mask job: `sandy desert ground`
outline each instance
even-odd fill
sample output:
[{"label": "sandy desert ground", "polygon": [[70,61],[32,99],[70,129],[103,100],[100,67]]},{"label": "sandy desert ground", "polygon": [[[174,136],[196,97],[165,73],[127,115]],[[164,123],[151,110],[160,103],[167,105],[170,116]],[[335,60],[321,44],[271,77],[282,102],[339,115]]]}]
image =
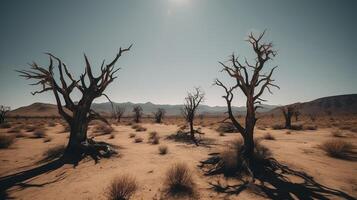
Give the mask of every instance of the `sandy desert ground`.
[{"label": "sandy desert ground", "polygon": [[[180,123],[155,124],[147,122],[140,124],[148,130],[137,132],[127,123],[113,123],[114,131],[110,134],[96,136],[95,139],[117,145],[119,154],[115,158],[102,159],[96,164],[93,160],[88,158],[83,160],[76,166],[71,165],[57,166],[51,161],[43,161],[45,151],[59,145],[66,145],[68,133],[64,132],[64,126],[56,120],[38,120],[28,120],[19,122],[12,122],[12,129],[15,125],[23,127],[16,133],[10,133],[11,128],[2,128],[0,134],[21,134],[9,148],[0,150],[0,172],[2,188],[2,198],[29,199],[106,199],[107,188],[114,176],[122,174],[129,174],[135,177],[139,184],[139,188],[132,199],[160,199],[163,193],[165,172],[173,163],[182,162],[186,163],[192,171],[197,187],[198,199],[268,199],[274,197],[283,197],[286,193],[294,197],[299,197],[299,193],[305,192],[306,197],[316,198],[323,197],[330,199],[352,199],[357,197],[357,162],[329,157],[320,147],[321,143],[334,137],[331,133],[335,128],[319,128],[315,130],[290,131],[284,130],[273,130],[269,128],[256,128],[255,137],[260,138],[269,133],[274,136],[275,140],[262,139],[261,143],[271,150],[275,159],[292,169],[299,172],[304,172],[313,177],[316,184],[304,184],[305,180],[293,175],[287,175],[288,179],[282,183],[283,187],[276,190],[271,190],[271,194],[253,187],[238,191],[233,188],[239,182],[234,178],[225,178],[221,175],[211,176],[205,176],[203,171],[198,166],[200,162],[208,158],[208,154],[222,151],[228,143],[239,137],[239,133],[227,133],[222,136],[209,123],[198,126],[204,134],[202,138],[209,139],[210,144],[197,146],[190,144],[164,139],[169,135],[177,132]],[[33,132],[26,132],[26,126],[45,127],[45,138],[33,138]],[[339,138],[356,144],[356,133],[348,130],[342,130],[343,137]],[[151,131],[156,131],[160,138],[159,144],[155,145],[148,143],[148,136]],[[158,149],[159,145],[167,145],[168,153],[160,156]],[[89,135],[95,135],[95,123],[89,130]],[[231,190],[220,190],[217,186],[221,187],[230,186]],[[135,144],[134,139],[140,137],[143,141]],[[134,133],[135,137],[129,137]],[[322,196],[313,196],[317,194]]]}]

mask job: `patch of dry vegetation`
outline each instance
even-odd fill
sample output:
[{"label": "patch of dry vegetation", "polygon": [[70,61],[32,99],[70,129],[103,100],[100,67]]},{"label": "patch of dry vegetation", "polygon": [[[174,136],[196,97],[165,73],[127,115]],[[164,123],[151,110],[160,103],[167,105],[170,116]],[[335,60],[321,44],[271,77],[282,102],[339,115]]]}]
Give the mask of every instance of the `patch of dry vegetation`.
[{"label": "patch of dry vegetation", "polygon": [[217,129],[216,130],[217,132],[222,133],[237,133],[238,131],[233,124],[234,123],[228,122],[224,122],[226,123],[221,123]]},{"label": "patch of dry vegetation", "polygon": [[131,126],[131,128],[138,132],[142,132],[147,130],[148,129],[138,124],[135,124]]},{"label": "patch of dry vegetation", "polygon": [[352,158],[355,156],[353,151],[354,147],[352,143],[339,139],[331,139],[326,141],[321,145],[321,149],[325,151],[329,156],[342,159],[346,159],[348,160]]},{"label": "patch of dry vegetation", "polygon": [[272,134],[268,133],[266,133],[263,137],[263,139],[268,140],[275,140],[275,138]]},{"label": "patch of dry vegetation", "polygon": [[168,153],[168,147],[165,145],[161,145],[158,147],[159,153],[160,155],[164,155]]},{"label": "patch of dry vegetation", "polygon": [[157,132],[155,131],[149,133],[148,142],[155,145],[155,144],[159,144],[159,141],[160,137],[159,137]]},{"label": "patch of dry vegetation", "polygon": [[143,139],[140,137],[136,137],[134,140],[135,143],[139,143],[143,142]]},{"label": "patch of dry vegetation", "polygon": [[108,186],[106,195],[108,200],[129,200],[134,194],[137,190],[138,188],[138,184],[136,180],[133,176],[127,175],[122,175],[114,178],[109,186]]},{"label": "patch of dry vegetation", "polygon": [[0,149],[4,149],[10,147],[12,143],[13,144],[15,141],[15,136],[11,135],[0,135]]},{"label": "patch of dry vegetation", "polygon": [[0,128],[4,129],[11,128],[11,124],[7,122],[0,124]]},{"label": "patch of dry vegetation", "polygon": [[34,139],[41,138],[45,138],[47,136],[44,129],[36,129],[33,133],[31,137],[32,138],[36,138]]}]

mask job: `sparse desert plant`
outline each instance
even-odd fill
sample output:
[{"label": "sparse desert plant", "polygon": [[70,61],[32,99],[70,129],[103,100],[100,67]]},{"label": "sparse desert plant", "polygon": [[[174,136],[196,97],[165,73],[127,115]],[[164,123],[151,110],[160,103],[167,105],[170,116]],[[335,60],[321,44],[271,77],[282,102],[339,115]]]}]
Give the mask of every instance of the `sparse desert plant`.
[{"label": "sparse desert plant", "polygon": [[225,133],[221,132],[219,132],[219,136],[225,136]]},{"label": "sparse desert plant", "polygon": [[134,114],[134,121],[135,123],[139,123],[143,114],[143,110],[141,106],[139,105],[135,105],[137,106],[134,106],[132,111]]},{"label": "sparse desert plant", "polygon": [[273,124],[272,127],[273,130],[278,130],[285,129],[285,126],[281,124]]},{"label": "sparse desert plant", "polygon": [[9,147],[10,145],[14,143],[15,139],[15,136],[13,135],[0,135],[0,149],[4,149]]},{"label": "sparse desert plant", "polygon": [[153,113],[155,121],[155,123],[161,123],[163,118],[164,118],[166,112],[165,111],[163,108],[158,108],[156,112]]},{"label": "sparse desert plant", "polygon": [[170,167],[166,173],[164,184],[166,188],[165,189],[168,195],[175,196],[195,196],[196,192],[196,185],[193,179],[193,176],[191,171],[188,166],[184,163],[176,163]]},{"label": "sparse desert plant", "polygon": [[168,147],[165,145],[161,145],[158,147],[159,153],[160,155],[164,155],[168,153]]},{"label": "sparse desert plant", "polygon": [[45,143],[52,141],[52,138],[47,136],[47,137],[44,138],[43,141]]},{"label": "sparse desert plant", "polygon": [[263,137],[263,139],[268,140],[275,140],[275,138],[272,134],[268,133],[266,133]]},{"label": "sparse desert plant", "polygon": [[228,122],[224,122],[226,123],[221,123],[217,129],[216,130],[220,133],[237,133],[238,131],[233,124],[234,123]]},{"label": "sparse desert plant", "polygon": [[130,133],[129,136],[129,138],[133,138],[137,135],[134,133]]},{"label": "sparse desert plant", "polygon": [[132,124],[132,128],[136,130],[134,131],[140,132],[145,131],[148,129],[138,124],[134,124],[133,126]]},{"label": "sparse desert plant", "polygon": [[110,184],[107,189],[107,193],[106,193],[108,200],[129,200],[134,194],[138,188],[138,184],[135,178],[132,176],[126,174],[124,175],[118,176],[114,178]]},{"label": "sparse desert plant", "polygon": [[321,147],[329,156],[337,158],[348,159],[349,157],[349,155],[352,151],[354,147],[353,147],[352,143],[339,139],[331,139],[329,140],[328,140],[323,143],[322,143]]},{"label": "sparse desert plant", "polygon": [[157,132],[155,131],[149,133],[148,142],[152,144],[159,144],[159,137]]},{"label": "sparse desert plant", "polygon": [[305,130],[317,130],[317,126],[315,125],[304,125],[303,128]]},{"label": "sparse desert plant", "polygon": [[339,130],[335,130],[331,132],[331,135],[334,137],[344,137],[343,133],[341,133],[343,132]]},{"label": "sparse desert plant", "polygon": [[126,109],[124,108],[126,107],[120,106],[116,106],[115,108],[114,115],[117,120],[117,122],[120,122],[122,117],[124,114]]},{"label": "sparse desert plant", "polygon": [[303,125],[301,124],[291,124],[290,127],[291,130],[303,130]]},{"label": "sparse desert plant", "polygon": [[135,143],[140,143],[144,140],[140,137],[136,137],[134,140]]},{"label": "sparse desert plant", "polygon": [[11,128],[11,124],[7,122],[3,122],[5,123],[0,124],[0,128],[7,129],[7,128]]},{"label": "sparse desert plant", "polygon": [[56,123],[52,121],[50,121],[49,123],[48,121],[48,126],[51,127],[57,126],[56,125]]},{"label": "sparse desert plant", "polygon": [[32,125],[29,125],[25,127],[26,132],[32,132],[36,130],[36,126]]},{"label": "sparse desert plant", "polygon": [[54,146],[46,150],[43,154],[43,159],[39,162],[47,162],[58,158],[62,156],[65,150],[65,146],[63,145],[58,145]]},{"label": "sparse desert plant", "polygon": [[33,133],[32,138],[42,138],[46,137],[46,134],[44,130],[42,129],[36,129]]},{"label": "sparse desert plant", "polygon": [[291,131],[287,131],[286,134],[291,134]]},{"label": "sparse desert plant", "polygon": [[115,135],[114,134],[110,134],[109,139],[114,139],[115,137]]},{"label": "sparse desert plant", "polygon": [[11,133],[17,133],[21,132],[21,128],[23,127],[20,126],[16,126],[11,128],[6,132]]},{"label": "sparse desert plant", "polygon": [[110,125],[103,123],[98,123],[95,127],[94,132],[95,132],[99,135],[106,135],[111,134],[114,130]]}]

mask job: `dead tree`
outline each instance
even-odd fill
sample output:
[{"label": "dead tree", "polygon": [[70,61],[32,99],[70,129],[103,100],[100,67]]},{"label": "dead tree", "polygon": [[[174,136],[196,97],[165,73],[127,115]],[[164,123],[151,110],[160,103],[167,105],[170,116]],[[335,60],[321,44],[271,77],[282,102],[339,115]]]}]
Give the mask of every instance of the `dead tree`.
[{"label": "dead tree", "polygon": [[158,108],[156,112],[153,113],[154,117],[156,123],[162,123],[162,119],[163,119],[166,113],[166,111],[162,108]]},{"label": "dead tree", "polygon": [[11,110],[10,107],[6,106],[0,105],[0,124],[4,123],[6,118],[6,114]]},{"label": "dead tree", "polygon": [[124,114],[126,110],[125,107],[121,106],[116,106],[115,111],[115,116],[117,120],[117,122],[120,122],[122,117]]},{"label": "dead tree", "polygon": [[287,129],[291,129],[291,119],[295,112],[295,110],[293,106],[285,106],[280,108],[283,114],[285,121],[285,128]]},{"label": "dead tree", "polygon": [[[114,152],[110,146],[102,142],[97,142],[87,138],[87,131],[89,122],[93,120],[101,120],[108,124],[108,121],[96,112],[90,108],[93,100],[101,96],[105,96],[110,101],[108,97],[104,92],[108,85],[116,79],[116,72],[121,68],[115,68],[115,65],[124,52],[129,51],[132,46],[131,44],[128,48],[120,48],[119,51],[113,60],[107,64],[103,61],[100,68],[100,75],[96,77],[92,71],[92,67],[86,55],[84,55],[85,63],[85,72],[77,79],[75,79],[68,69],[65,63],[59,58],[50,53],[46,53],[49,57],[49,65],[47,68],[39,66],[37,63],[33,62],[30,70],[19,70],[20,76],[29,79],[37,81],[30,85],[40,85],[42,89],[31,93],[34,95],[49,91],[53,92],[57,105],[58,112],[68,124],[70,128],[70,133],[68,145],[64,154],[64,158],[75,159],[79,159],[87,155],[91,155],[97,162],[97,159],[104,156],[108,156]],[[71,94],[75,91],[79,91],[81,94],[81,99],[77,101],[72,100]],[[54,68],[57,68],[59,77],[55,77]],[[54,66],[54,60],[57,63],[57,67]]]},{"label": "dead tree", "polygon": [[[240,152],[246,167],[249,171],[254,163],[253,157],[254,149],[254,141],[253,137],[254,133],[254,128],[257,120],[256,115],[256,111],[260,106],[259,105],[264,101],[261,97],[266,90],[271,93],[271,87],[280,88],[276,85],[272,83],[275,81],[271,78],[276,67],[271,68],[268,73],[264,73],[263,70],[268,62],[274,57],[276,56],[276,52],[273,48],[273,44],[263,42],[262,39],[265,33],[265,31],[257,37],[251,33],[248,36],[247,42],[251,45],[255,55],[255,63],[250,63],[246,58],[242,61],[240,61],[239,57],[232,54],[227,63],[219,62],[222,67],[221,72],[225,72],[230,77],[234,79],[234,86],[227,86],[217,79],[214,84],[224,89],[225,93],[222,97],[226,100],[228,117],[225,120],[229,119],[240,133],[243,139],[244,144]],[[244,126],[239,122],[233,113],[232,108],[232,101],[234,97],[234,92],[238,89],[243,92],[246,98],[246,113]]]},{"label": "dead tree", "polygon": [[198,142],[196,138],[195,137],[194,122],[194,121],[196,114],[197,109],[200,103],[203,102],[204,98],[204,94],[199,88],[195,88],[195,91],[193,92],[189,92],[185,100],[184,106],[182,110],[182,113],[187,123],[189,123],[190,131],[190,136],[192,141],[197,145],[198,145]]},{"label": "dead tree", "polygon": [[142,119],[143,111],[143,110],[141,106],[137,105],[138,106],[134,106],[132,111],[134,114],[134,122],[136,123],[140,123],[141,117]]}]

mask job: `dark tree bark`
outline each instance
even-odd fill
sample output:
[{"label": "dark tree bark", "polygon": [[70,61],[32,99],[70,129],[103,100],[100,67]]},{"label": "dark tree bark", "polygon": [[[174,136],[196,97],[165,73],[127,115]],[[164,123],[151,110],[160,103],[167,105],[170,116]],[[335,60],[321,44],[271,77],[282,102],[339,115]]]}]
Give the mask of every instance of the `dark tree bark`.
[{"label": "dark tree bark", "polygon": [[153,113],[154,117],[156,123],[162,123],[162,119],[164,118],[166,111],[162,108],[158,108],[156,112]]},{"label": "dark tree bark", "polygon": [[125,107],[120,106],[116,106],[115,111],[115,115],[114,113],[116,120],[117,118],[117,122],[120,122],[122,117],[124,114],[126,109],[125,108]]},{"label": "dark tree bark", "polygon": [[[244,142],[243,148],[241,150],[243,158],[246,162],[247,168],[249,169],[251,164],[250,164],[254,151],[254,141],[253,137],[254,133],[254,128],[257,120],[256,115],[256,110],[260,107],[261,101],[266,101],[260,97],[267,89],[271,94],[271,87],[279,88],[277,85],[273,84],[274,80],[272,79],[272,75],[276,67],[273,67],[266,75],[262,70],[271,59],[276,56],[276,51],[273,50],[273,43],[266,43],[261,41],[265,33],[265,31],[257,37],[250,33],[247,40],[250,44],[255,54],[255,63],[253,64],[249,63],[247,59],[244,59],[244,62],[239,61],[238,57],[233,54],[231,55],[229,60],[230,66],[220,61],[222,67],[222,72],[225,72],[234,79],[236,84],[232,87],[228,87],[219,80],[217,78],[214,84],[223,88],[226,94],[222,97],[226,100],[228,111],[227,110],[228,115],[227,119],[231,120],[233,124],[240,133]],[[246,98],[246,107],[245,126],[241,125],[232,111],[232,101],[234,97],[234,92],[237,88],[242,91]]]},{"label": "dark tree bark", "polygon": [[287,129],[291,129],[291,119],[295,112],[295,111],[294,107],[290,106],[284,106],[286,107],[282,107],[280,108],[283,114],[285,121],[285,128]]},{"label": "dark tree bark", "polygon": [[10,107],[5,106],[1,105],[0,108],[0,124],[4,123],[6,118],[6,114],[11,110]]},{"label": "dark tree bark", "polygon": [[143,110],[141,106],[137,105],[139,106],[134,106],[133,109],[132,113],[133,112],[134,114],[134,122],[136,123],[140,123],[141,118],[143,114]]},{"label": "dark tree bark", "polygon": [[[59,114],[61,115],[68,124],[70,128],[70,135],[68,144],[64,156],[76,158],[90,152],[94,158],[102,155],[99,151],[104,149],[106,154],[111,151],[110,146],[96,143],[92,140],[87,138],[87,130],[89,122],[93,120],[101,120],[108,124],[107,120],[90,108],[93,100],[101,96],[105,96],[110,101],[108,97],[104,92],[108,85],[117,78],[115,75],[120,68],[115,68],[115,64],[125,51],[129,51],[132,45],[129,47],[124,49],[120,48],[119,52],[111,62],[107,64],[103,60],[101,67],[101,73],[99,76],[95,77],[92,72],[92,68],[85,54],[84,56],[86,65],[85,72],[81,75],[79,79],[75,79],[69,71],[66,65],[57,57],[49,53],[46,54],[49,55],[50,63],[48,68],[41,67],[36,63],[34,62],[30,65],[32,70],[22,70],[18,71],[22,77],[38,81],[30,85],[42,85],[42,90],[32,92],[33,95],[49,91],[52,91],[55,97]],[[71,93],[77,89],[82,95],[81,99],[75,104],[71,97]],[[57,66],[59,75],[58,82],[54,75],[54,59],[58,64]],[[86,79],[90,81],[87,84]],[[62,101],[64,101],[64,105],[62,105]]]},{"label": "dark tree bark", "polygon": [[190,94],[190,91],[185,99],[184,107],[183,108],[182,113],[187,123],[189,123],[190,131],[190,136],[192,141],[197,145],[198,145],[198,142],[195,136],[194,123],[194,121],[196,114],[197,109],[200,103],[203,102],[204,97],[204,93],[198,88],[195,88],[195,91],[191,93]]}]

